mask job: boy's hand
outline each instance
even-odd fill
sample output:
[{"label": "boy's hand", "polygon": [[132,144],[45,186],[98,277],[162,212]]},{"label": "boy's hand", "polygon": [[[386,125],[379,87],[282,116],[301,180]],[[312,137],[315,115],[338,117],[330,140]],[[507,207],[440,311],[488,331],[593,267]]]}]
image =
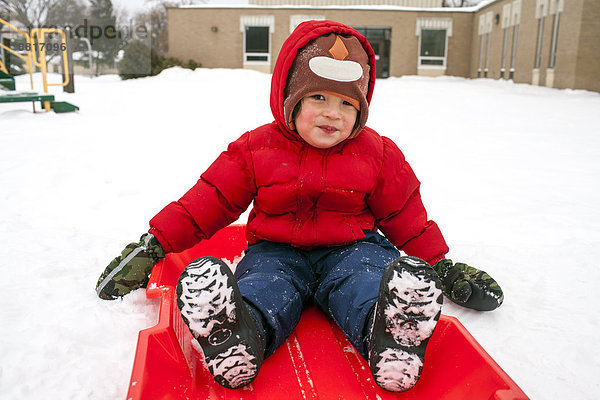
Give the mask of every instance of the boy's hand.
[{"label": "boy's hand", "polygon": [[458,263],[454,264],[451,260],[445,259],[435,263],[434,268],[442,282],[442,289],[444,294],[452,301],[462,306],[480,311],[487,311],[494,310],[502,304],[503,300],[503,293],[497,282],[487,273],[463,263]]},{"label": "boy's hand", "polygon": [[147,233],[142,235],[138,243],[129,243],[119,256],[112,260],[101,275],[97,283],[96,290],[99,297],[103,299],[110,300],[115,299],[141,287],[145,287],[148,282],[149,276],[153,266],[161,259],[165,257],[165,253],[157,239],[151,234]]}]

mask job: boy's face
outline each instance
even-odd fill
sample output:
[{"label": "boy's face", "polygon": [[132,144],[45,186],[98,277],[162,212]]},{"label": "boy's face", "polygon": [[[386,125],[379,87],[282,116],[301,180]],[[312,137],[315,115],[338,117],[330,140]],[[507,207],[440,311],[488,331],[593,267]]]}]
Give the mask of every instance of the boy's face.
[{"label": "boy's face", "polygon": [[314,147],[324,149],[332,147],[340,143],[348,138],[352,132],[356,121],[358,111],[354,106],[340,97],[332,94],[324,93],[314,93],[304,97],[301,101],[300,110],[295,120],[296,130],[303,140]]}]

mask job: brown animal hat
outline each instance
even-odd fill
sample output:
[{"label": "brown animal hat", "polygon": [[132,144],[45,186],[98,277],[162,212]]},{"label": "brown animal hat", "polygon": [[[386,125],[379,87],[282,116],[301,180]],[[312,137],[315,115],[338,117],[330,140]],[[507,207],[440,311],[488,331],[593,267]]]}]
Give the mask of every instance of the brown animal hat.
[{"label": "brown animal hat", "polygon": [[359,40],[353,36],[344,36],[331,33],[317,38],[311,41],[299,51],[292,65],[285,90],[284,111],[286,123],[290,129],[294,130],[293,111],[302,98],[312,93],[329,93],[334,94],[351,103],[358,111],[357,123],[350,137],[356,136],[365,126],[368,115],[367,93],[370,75],[370,68],[368,56]]}]

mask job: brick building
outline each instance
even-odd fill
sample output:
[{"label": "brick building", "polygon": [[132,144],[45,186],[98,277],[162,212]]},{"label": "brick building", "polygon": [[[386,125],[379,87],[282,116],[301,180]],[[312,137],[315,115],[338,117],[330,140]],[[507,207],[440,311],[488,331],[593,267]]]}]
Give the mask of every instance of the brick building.
[{"label": "brick building", "polygon": [[299,23],[309,19],[331,19],[350,25],[366,36],[377,54],[377,74],[381,79],[391,76],[414,75],[440,76],[447,75],[474,78],[512,79],[516,82],[559,88],[587,89],[600,92],[600,0],[502,0],[488,1],[472,8],[441,8],[442,0],[251,0],[251,4],[243,6],[189,6],[168,9],[169,35],[169,55],[185,60],[192,59],[209,68],[248,68],[271,72],[283,41]]}]

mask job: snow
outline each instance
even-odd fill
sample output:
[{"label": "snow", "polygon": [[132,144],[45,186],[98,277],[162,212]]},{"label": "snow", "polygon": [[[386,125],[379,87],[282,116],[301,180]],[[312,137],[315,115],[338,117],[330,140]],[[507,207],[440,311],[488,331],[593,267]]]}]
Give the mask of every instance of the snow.
[{"label": "snow", "polygon": [[381,358],[377,363],[373,375],[375,380],[379,386],[393,392],[401,392],[412,388],[417,382],[419,378],[419,374],[422,369],[423,365],[422,361],[415,355],[398,348],[387,348],[381,353]]},{"label": "snow", "polygon": [[440,312],[441,304],[436,301],[442,294],[441,289],[436,288],[435,281],[429,277],[418,275],[405,270],[399,273],[395,270],[388,284],[389,293],[397,293],[388,297],[389,303],[383,307],[386,320],[386,327],[396,342],[404,346],[419,346],[425,340],[430,338],[436,326],[435,318]]},{"label": "snow", "polygon": [[[98,300],[94,288],[100,273],[128,242],[137,241],[147,228],[147,221],[169,202],[183,194],[226,146],[246,130],[272,120],[268,103],[270,75],[245,70],[201,69],[194,71],[173,68],[156,77],[123,82],[113,75],[93,79],[77,75],[75,95],[52,89],[58,99],[80,105],[81,112],[68,114],[32,113],[29,104],[1,104],[0,111],[0,267],[2,287],[0,294],[0,393],[2,399],[68,398],[73,399],[123,399],[128,388],[138,331],[156,324],[158,305],[139,290],[119,301]],[[397,141],[422,183],[422,196],[431,218],[439,224],[452,250],[448,257],[486,270],[502,284],[506,300],[500,309],[489,313],[470,311],[445,302],[443,313],[457,316],[481,344],[532,399],[595,399],[600,388],[600,349],[596,342],[600,318],[597,307],[600,249],[600,160],[600,93],[551,89],[484,79],[404,77],[377,81],[368,125]],[[27,76],[17,78],[18,89],[29,89]]]},{"label": "snow", "polygon": [[[195,338],[202,337],[209,337],[216,324],[222,325],[223,321],[213,318],[223,312],[225,316],[235,315],[235,304],[232,300],[233,288],[229,283],[228,276],[221,272],[220,265],[205,258],[190,263],[186,269],[187,273],[185,279],[181,278],[180,282],[181,292],[180,298],[184,304],[181,308],[181,314],[186,318],[189,327]],[[233,319],[228,323],[234,323]]]}]

